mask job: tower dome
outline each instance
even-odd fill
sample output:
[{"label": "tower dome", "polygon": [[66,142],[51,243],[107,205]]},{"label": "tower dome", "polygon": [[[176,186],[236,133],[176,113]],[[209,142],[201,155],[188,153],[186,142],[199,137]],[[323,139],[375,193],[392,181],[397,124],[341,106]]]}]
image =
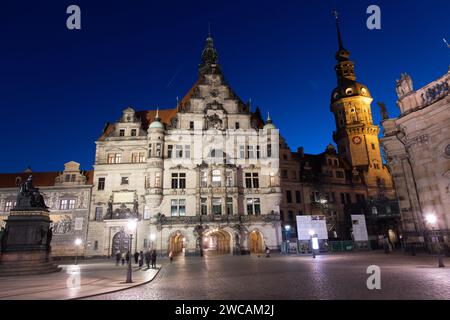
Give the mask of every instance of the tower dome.
[{"label": "tower dome", "polygon": [[160,120],[161,120],[159,116],[159,109],[157,109],[157,112],[154,121],[149,125],[149,129],[164,129],[164,125],[162,124]]},{"label": "tower dome", "polygon": [[268,115],[266,123],[263,128],[263,129],[268,130],[272,129],[276,129],[275,125],[272,122],[271,117],[270,119],[270,115],[268,112]]}]

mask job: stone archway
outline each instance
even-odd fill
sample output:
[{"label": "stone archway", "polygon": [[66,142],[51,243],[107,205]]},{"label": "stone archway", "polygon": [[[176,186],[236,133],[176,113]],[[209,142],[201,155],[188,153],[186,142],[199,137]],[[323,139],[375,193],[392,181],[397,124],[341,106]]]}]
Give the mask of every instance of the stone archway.
[{"label": "stone archway", "polygon": [[260,254],[264,252],[264,248],[263,246],[264,242],[262,233],[258,230],[256,229],[252,231],[251,231],[248,236],[248,246],[250,254]]},{"label": "stone archway", "polygon": [[212,229],[204,233],[202,247],[203,245],[203,252],[207,254],[231,254],[233,247],[233,238],[229,231],[222,229]]},{"label": "stone archway", "polygon": [[182,253],[184,248],[186,239],[185,238],[179,230],[172,234],[169,238],[169,252],[172,251],[174,255],[176,255]]},{"label": "stone archway", "polygon": [[130,236],[122,230],[118,231],[113,237],[111,247],[111,255],[113,256],[118,253],[116,252],[124,253],[128,252],[130,249]]}]

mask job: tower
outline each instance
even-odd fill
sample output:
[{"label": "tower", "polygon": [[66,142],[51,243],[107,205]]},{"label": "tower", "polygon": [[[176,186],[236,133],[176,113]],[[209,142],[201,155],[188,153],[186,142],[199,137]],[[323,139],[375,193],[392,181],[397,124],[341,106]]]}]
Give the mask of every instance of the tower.
[{"label": "tower", "polygon": [[335,115],[336,130],[333,134],[333,138],[338,147],[339,153],[348,163],[354,171],[355,168],[364,175],[366,185],[368,186],[369,195],[375,193],[375,189],[379,189],[380,185],[388,186],[392,186],[391,178],[389,173],[383,165],[378,137],[379,131],[379,127],[373,123],[371,108],[371,104],[373,99],[367,87],[363,84],[356,81],[356,76],[354,68],[354,63],[350,59],[350,52],[344,48],[339,23],[339,19],[336,13],[336,23],[338,42],[338,50],[335,56],[337,61],[335,69],[337,78],[337,87],[333,90],[331,98],[331,111]]}]

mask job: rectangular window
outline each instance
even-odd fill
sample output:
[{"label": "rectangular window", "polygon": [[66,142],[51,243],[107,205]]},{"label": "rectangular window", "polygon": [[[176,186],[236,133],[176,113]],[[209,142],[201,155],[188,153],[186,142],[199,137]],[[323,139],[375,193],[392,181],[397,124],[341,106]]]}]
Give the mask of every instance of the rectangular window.
[{"label": "rectangular window", "polygon": [[185,145],[185,158],[189,159],[190,157],[190,145]]},{"label": "rectangular window", "polygon": [[344,193],[342,193],[340,194],[341,200],[341,204],[345,204],[346,202],[345,201],[345,197]]},{"label": "rectangular window", "polygon": [[179,188],[181,189],[185,189],[186,187],[186,173],[180,173],[179,176]]},{"label": "rectangular window", "polygon": [[272,157],[272,146],[269,142],[269,144],[267,144],[267,157],[270,157],[268,158]]},{"label": "rectangular window", "polygon": [[76,178],[76,176],[77,175],[73,174],[71,176],[71,182],[75,182]]},{"label": "rectangular window", "polygon": [[260,215],[261,211],[260,210],[260,199],[258,198],[251,199],[253,198],[248,198],[247,201],[247,214],[250,215]]},{"label": "rectangular window", "polygon": [[146,220],[150,219],[150,210],[149,206],[145,205],[144,208],[144,219]]},{"label": "rectangular window", "polygon": [[95,210],[95,221],[102,221],[103,219],[103,207],[96,207]]},{"label": "rectangular window", "polygon": [[178,216],[178,199],[172,199],[171,202],[171,216]]},{"label": "rectangular window", "polygon": [[247,158],[249,159],[253,159],[254,157],[254,150],[253,146],[247,146]]},{"label": "rectangular window", "polygon": [[151,158],[153,154],[152,148],[152,144],[149,144],[148,151],[148,158]]},{"label": "rectangular window", "polygon": [[176,145],[176,158],[182,158],[183,156],[183,146],[181,145]]},{"label": "rectangular window", "polygon": [[139,160],[139,154],[137,153],[132,153],[132,163],[137,163]]},{"label": "rectangular window", "polygon": [[245,180],[246,188],[259,188],[259,174],[255,172],[251,173],[247,173],[249,172],[245,173]]},{"label": "rectangular window", "polygon": [[144,152],[140,152],[139,155],[139,162],[142,163],[146,161],[145,154]]},{"label": "rectangular window", "polygon": [[233,215],[233,198],[231,197],[227,197],[227,198],[226,202],[227,201],[226,205],[227,209],[227,215]]},{"label": "rectangular window", "polygon": [[372,143],[371,146],[373,151],[374,149],[375,151],[375,144]]},{"label": "rectangular window", "polygon": [[200,200],[201,204],[200,202],[201,215],[207,215],[207,198],[201,198]]},{"label": "rectangular window", "polygon": [[222,203],[221,198],[213,198],[212,201],[212,206],[213,214],[216,215],[221,215],[222,213]]},{"label": "rectangular window", "polygon": [[344,178],[344,172],[340,170],[339,170],[337,171],[336,172],[336,177],[339,178]]},{"label": "rectangular window", "polygon": [[286,193],[286,197],[287,203],[292,203],[292,194],[290,190],[287,190]]},{"label": "rectangular window", "polygon": [[186,214],[186,200],[184,199],[172,199],[171,202],[171,215],[174,216],[185,216]]},{"label": "rectangular window", "polygon": [[260,147],[258,144],[256,147],[256,158],[259,159],[260,159]]},{"label": "rectangular window", "polygon": [[122,177],[121,180],[121,185],[128,185],[129,183],[129,178],[127,177]]},{"label": "rectangular window", "polygon": [[121,137],[125,136],[125,130],[123,129],[122,128],[119,132],[119,136]]},{"label": "rectangular window", "polygon": [[75,203],[76,203],[75,199],[70,199],[69,202],[69,209],[75,209]]},{"label": "rectangular window", "polygon": [[7,201],[5,205],[5,211],[8,212],[13,208],[13,201]]},{"label": "rectangular window", "polygon": [[185,216],[186,214],[186,200],[184,199],[180,199],[179,202],[179,215],[181,216]]},{"label": "rectangular window", "polygon": [[70,182],[70,175],[65,175],[65,182]]},{"label": "rectangular window", "polygon": [[296,203],[301,203],[301,196],[300,191],[297,191],[295,192],[296,196]]},{"label": "rectangular window", "polygon": [[212,186],[215,187],[220,187],[221,185],[221,171],[219,170],[213,170],[212,173]]},{"label": "rectangular window", "polygon": [[[108,164],[113,164],[115,160],[115,154],[108,154],[108,161],[107,159]],[[69,180],[69,176],[67,174],[66,176],[66,182],[70,181]]]},{"label": "rectangular window", "polygon": [[99,178],[98,181],[98,190],[104,190],[105,188],[105,178]]},{"label": "rectangular window", "polygon": [[189,126],[190,130],[193,130],[194,128],[194,121],[190,121]]},{"label": "rectangular window", "polygon": [[249,215],[253,215],[254,211],[253,203],[253,199],[249,198],[248,200],[247,198],[247,214]]},{"label": "rectangular window", "polygon": [[244,159],[245,157],[245,148],[242,144],[239,148],[239,153],[240,151],[239,155],[240,159]]},{"label": "rectangular window", "polygon": [[230,171],[226,171],[226,186],[228,187],[232,187],[233,185],[232,172]]},{"label": "rectangular window", "polygon": [[204,171],[200,173],[200,183],[201,187],[206,188],[207,186],[208,177],[208,173],[205,171]]},{"label": "rectangular window", "polygon": [[156,157],[161,157],[162,154],[161,149],[161,143],[157,143],[156,146]]},{"label": "rectangular window", "polygon": [[137,131],[135,130],[137,129],[131,129],[131,136],[136,136]]},{"label": "rectangular window", "polygon": [[173,145],[168,145],[167,148],[168,148],[167,151],[167,153],[168,151],[167,156],[169,159],[172,158],[173,150]]},{"label": "rectangular window", "polygon": [[60,201],[60,210],[68,210],[68,200],[64,199]]},{"label": "rectangular window", "polygon": [[269,179],[270,179],[269,183],[271,187],[275,186],[275,175],[274,173],[270,173]]},{"label": "rectangular window", "polygon": [[156,172],[155,175],[155,188],[160,188],[161,186],[161,177],[160,172]]},{"label": "rectangular window", "polygon": [[172,189],[178,189],[178,173],[172,173],[172,179],[171,183]]},{"label": "rectangular window", "polygon": [[239,129],[240,127],[240,126],[239,122],[235,122],[235,129]]}]

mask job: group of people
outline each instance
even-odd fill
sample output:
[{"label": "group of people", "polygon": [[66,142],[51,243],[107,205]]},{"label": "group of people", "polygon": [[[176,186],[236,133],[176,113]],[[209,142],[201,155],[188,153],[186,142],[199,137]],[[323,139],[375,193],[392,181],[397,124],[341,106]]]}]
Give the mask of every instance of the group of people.
[{"label": "group of people", "polygon": [[[147,250],[146,252],[142,251],[138,252],[136,251],[134,254],[134,260],[135,264],[138,264],[139,268],[142,268],[145,262],[147,269],[154,268],[156,268],[156,259],[157,257],[156,250]],[[128,264],[130,260],[130,251],[122,253],[118,250],[116,253],[116,265],[119,265],[120,261],[123,266],[126,262]]]}]

